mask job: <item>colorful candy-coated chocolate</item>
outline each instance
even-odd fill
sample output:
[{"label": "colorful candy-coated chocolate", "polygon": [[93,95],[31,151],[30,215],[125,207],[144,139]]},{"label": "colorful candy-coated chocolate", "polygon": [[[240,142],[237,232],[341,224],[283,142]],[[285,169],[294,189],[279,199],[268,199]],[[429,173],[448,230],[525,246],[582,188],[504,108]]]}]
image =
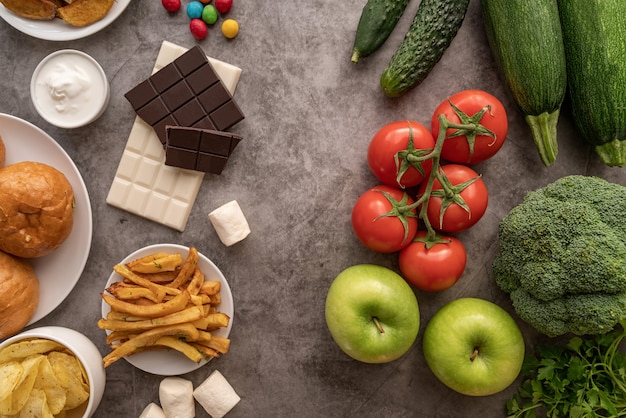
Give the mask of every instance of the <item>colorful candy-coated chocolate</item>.
[{"label": "colorful candy-coated chocolate", "polygon": [[187,14],[190,19],[197,19],[201,18],[204,5],[199,1],[196,0],[189,2],[186,8],[186,10]]},{"label": "colorful candy-coated chocolate", "polygon": [[203,20],[198,18],[195,18],[190,21],[190,30],[193,36],[198,40],[202,40],[206,38],[208,31],[207,25]]},{"label": "colorful candy-coated chocolate", "polygon": [[231,0],[215,0],[214,3],[215,6],[218,11],[223,14],[229,12],[232,7],[233,1]]},{"label": "colorful candy-coated chocolate", "polygon": [[214,6],[209,4],[204,7],[202,14],[202,20],[207,24],[211,25],[215,23],[216,22],[218,18],[218,14],[217,10]]},{"label": "colorful candy-coated chocolate", "polygon": [[176,12],[180,9],[181,5],[181,1],[179,0],[162,0],[162,4],[165,9],[169,12],[172,13]]},{"label": "colorful candy-coated chocolate", "polygon": [[238,23],[236,20],[232,19],[226,19],[222,24],[222,25],[221,29],[223,34],[226,38],[231,39],[237,36],[239,29]]}]

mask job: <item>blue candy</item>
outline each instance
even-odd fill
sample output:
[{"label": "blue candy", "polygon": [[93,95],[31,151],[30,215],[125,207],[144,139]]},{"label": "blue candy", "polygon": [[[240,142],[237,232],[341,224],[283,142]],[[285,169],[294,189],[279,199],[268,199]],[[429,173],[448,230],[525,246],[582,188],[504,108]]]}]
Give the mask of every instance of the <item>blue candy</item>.
[{"label": "blue candy", "polygon": [[190,19],[200,18],[202,17],[202,13],[204,6],[200,1],[192,1],[187,5],[186,10],[186,12]]}]

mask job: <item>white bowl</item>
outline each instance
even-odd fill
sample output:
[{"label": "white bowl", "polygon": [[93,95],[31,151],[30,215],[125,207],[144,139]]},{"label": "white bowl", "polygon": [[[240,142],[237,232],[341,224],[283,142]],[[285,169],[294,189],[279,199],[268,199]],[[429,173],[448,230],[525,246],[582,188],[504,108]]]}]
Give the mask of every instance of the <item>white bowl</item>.
[{"label": "white bowl", "polygon": [[[166,376],[181,375],[198,369],[206,364],[208,360],[204,359],[198,363],[191,361],[181,353],[174,350],[149,350],[125,357],[126,361],[139,369],[152,374]],[[221,302],[217,310],[228,315],[230,319],[228,326],[211,332],[226,339],[229,335],[232,329],[234,314],[234,305],[232,293],[229,285],[223,274],[215,264],[199,251],[198,256],[198,266],[205,276],[205,280],[216,280],[221,282]],[[188,255],[189,247],[176,244],[163,243],[146,246],[132,253],[122,260],[119,264],[124,264],[133,260],[159,252],[172,253],[180,253],[184,258]],[[105,289],[115,282],[124,280],[118,273],[113,272],[105,285]],[[103,299],[102,304],[102,317],[105,318],[110,311],[110,307]]]},{"label": "white bowl", "polygon": [[90,392],[88,401],[83,412],[82,408],[78,408],[68,413],[67,418],[87,418],[93,415],[101,402],[104,392],[106,381],[106,375],[101,354],[95,345],[91,340],[81,333],[72,329],[56,326],[45,326],[25,331],[7,339],[0,344],[0,349],[5,347],[13,343],[24,339],[41,338],[48,339],[60,343],[72,351],[82,364],[88,376]]},{"label": "white bowl", "polygon": [[32,75],[30,86],[31,99],[38,113],[49,123],[58,127],[69,129],[81,127],[91,123],[100,117],[108,105],[110,94],[110,87],[105,72],[95,59],[81,51],[70,49],[64,49],[52,53],[43,59],[37,66]]}]

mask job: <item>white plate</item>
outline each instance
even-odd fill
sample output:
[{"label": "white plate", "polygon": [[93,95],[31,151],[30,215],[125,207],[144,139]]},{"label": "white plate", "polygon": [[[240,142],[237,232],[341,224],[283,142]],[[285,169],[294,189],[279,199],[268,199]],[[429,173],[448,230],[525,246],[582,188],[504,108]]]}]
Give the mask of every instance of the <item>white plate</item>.
[{"label": "white plate", "polygon": [[70,157],[58,143],[41,129],[22,119],[9,115],[0,113],[0,133],[6,149],[6,158],[5,165],[22,161],[35,161],[45,163],[54,167],[65,175],[72,186],[76,203],[74,211],[74,223],[71,233],[61,246],[46,256],[29,260],[35,271],[40,283],[40,299],[38,307],[28,325],[40,320],[60,305],[73,289],[83,272],[90,250],[92,238],[92,215],[91,206],[87,190],[80,173]]},{"label": "white plate", "polygon": [[58,18],[48,21],[44,21],[24,18],[15,14],[0,4],[0,15],[5,21],[16,29],[28,35],[41,39],[52,41],[64,41],[80,39],[93,34],[105,28],[119,17],[129,4],[131,0],[115,0],[111,8],[105,17],[99,21],[85,27],[75,27],[70,25]]},{"label": "white plate", "polygon": [[[170,376],[184,374],[196,370],[204,365],[209,361],[203,360],[199,363],[194,362],[175,350],[165,349],[162,350],[147,351],[124,357],[130,364],[144,371],[157,375]],[[227,338],[231,331],[234,314],[234,305],[231,290],[224,276],[214,263],[202,254],[198,252],[198,266],[205,276],[205,280],[219,280],[221,284],[221,302],[217,310],[228,315],[230,319],[228,326],[211,332],[216,335]],[[173,253],[180,253],[184,258],[188,255],[189,247],[175,244],[156,244],[139,249],[128,256],[119,263],[123,264],[141,257],[160,252]],[[122,281],[122,277],[114,272],[107,282],[105,289],[115,282]],[[102,317],[105,318],[110,311],[109,305],[102,301]]]}]

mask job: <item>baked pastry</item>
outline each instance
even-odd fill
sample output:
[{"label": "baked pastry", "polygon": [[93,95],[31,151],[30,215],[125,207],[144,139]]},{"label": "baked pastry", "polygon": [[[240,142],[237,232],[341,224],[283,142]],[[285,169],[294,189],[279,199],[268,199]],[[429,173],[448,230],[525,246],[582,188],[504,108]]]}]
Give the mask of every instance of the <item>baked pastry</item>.
[{"label": "baked pastry", "polygon": [[0,252],[0,341],[17,333],[25,327],[38,307],[39,301],[39,282],[32,266],[25,260]]},{"label": "baked pastry", "polygon": [[66,239],[72,231],[74,198],[72,186],[62,172],[44,163],[25,161],[4,166],[0,170],[0,250],[22,258],[32,258],[44,256],[59,247]]},{"label": "baked pastry", "polygon": [[74,0],[69,4],[57,9],[57,16],[69,24],[78,27],[82,27],[90,25],[100,20],[106,16],[113,5],[114,0]]},{"label": "baked pastry", "polygon": [[0,1],[7,9],[20,16],[31,19],[42,20],[51,20],[56,17],[57,7],[54,3],[48,0],[0,0]]}]

